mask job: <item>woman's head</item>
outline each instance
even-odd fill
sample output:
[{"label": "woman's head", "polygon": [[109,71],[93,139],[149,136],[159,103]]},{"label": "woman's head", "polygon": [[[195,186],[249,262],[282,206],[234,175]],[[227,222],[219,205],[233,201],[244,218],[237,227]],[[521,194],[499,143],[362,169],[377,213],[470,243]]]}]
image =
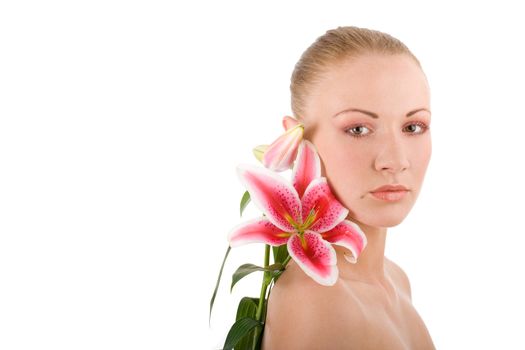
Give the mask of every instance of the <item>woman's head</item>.
[{"label": "woman's head", "polygon": [[[417,199],[431,155],[430,118],[430,92],[427,80],[417,59],[404,44],[387,34],[371,30],[353,27],[341,27],[328,31],[305,51],[295,68],[291,82],[292,108],[295,118],[303,122],[305,127],[305,138],[316,144],[322,164],[322,175],[327,177],[329,184],[338,198],[350,211],[349,218],[358,223],[376,227],[391,227],[397,225],[405,218]],[[401,200],[389,202],[375,198],[370,192],[378,187],[390,184],[401,184],[410,190]]]}]

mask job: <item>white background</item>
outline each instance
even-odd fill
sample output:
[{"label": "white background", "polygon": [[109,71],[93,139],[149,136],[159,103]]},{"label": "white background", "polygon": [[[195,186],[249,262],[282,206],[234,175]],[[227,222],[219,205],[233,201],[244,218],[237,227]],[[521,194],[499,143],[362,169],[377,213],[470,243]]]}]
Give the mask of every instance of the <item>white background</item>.
[{"label": "white background", "polygon": [[503,0],[493,4],[432,2],[287,2],[209,1],[175,5],[175,1],[2,1],[0,8],[0,349],[220,349],[242,296],[259,296],[261,273],[255,273],[242,280],[230,295],[231,274],[241,263],[263,264],[263,245],[242,246],[230,252],[209,327],[208,322],[209,302],[227,245],[226,234],[236,223],[261,214],[250,205],[241,219],[237,210],[243,189],[234,171],[239,163],[258,164],[251,152],[254,146],[271,141],[282,132],[281,117],[290,114],[289,78],[300,55],[317,37],[336,26],[353,25],[384,31],[402,40],[419,58],[431,83],[433,155],[419,200],[403,224],[389,230],[385,254],[403,268],[411,280],[414,305],[424,320],[438,349],[523,349],[524,301],[523,159],[524,140],[523,83],[525,77],[522,11]]}]

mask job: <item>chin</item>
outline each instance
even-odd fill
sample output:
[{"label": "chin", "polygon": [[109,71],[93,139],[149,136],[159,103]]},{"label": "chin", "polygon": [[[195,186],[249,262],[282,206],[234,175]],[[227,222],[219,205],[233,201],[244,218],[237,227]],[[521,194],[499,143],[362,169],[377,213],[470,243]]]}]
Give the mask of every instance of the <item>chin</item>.
[{"label": "chin", "polygon": [[406,215],[402,217],[377,218],[372,222],[371,226],[387,228],[394,227],[402,223],[406,216]]},{"label": "chin", "polygon": [[[393,215],[387,216],[377,215],[373,217],[363,217],[359,220],[360,219],[356,219],[360,222],[368,226],[375,227],[387,228],[394,227],[398,225],[403,222],[403,221],[406,216],[401,216],[403,217]],[[349,219],[352,221],[352,218]]]},{"label": "chin", "polygon": [[361,223],[373,227],[380,227],[385,228],[394,227],[402,223],[410,211],[411,207],[403,206],[395,207],[391,206],[380,208],[369,208],[371,207],[363,208],[358,208],[354,211],[350,210],[348,219],[355,222],[357,224]]}]

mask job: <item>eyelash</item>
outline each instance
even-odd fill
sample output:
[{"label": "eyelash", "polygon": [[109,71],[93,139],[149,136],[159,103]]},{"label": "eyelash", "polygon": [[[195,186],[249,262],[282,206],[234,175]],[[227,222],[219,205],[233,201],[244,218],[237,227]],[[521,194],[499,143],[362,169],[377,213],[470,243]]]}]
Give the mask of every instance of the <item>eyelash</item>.
[{"label": "eyelash", "polygon": [[[350,130],[359,127],[364,127],[369,128],[364,125],[358,124],[357,124],[346,129],[345,132],[349,134],[353,137],[356,138],[358,138],[366,136],[366,134],[353,134],[348,131]],[[418,135],[425,133],[429,128],[425,123],[419,122],[415,122],[407,125],[416,125],[422,127],[423,130],[422,131],[418,133],[414,133],[410,132],[409,134]]]}]

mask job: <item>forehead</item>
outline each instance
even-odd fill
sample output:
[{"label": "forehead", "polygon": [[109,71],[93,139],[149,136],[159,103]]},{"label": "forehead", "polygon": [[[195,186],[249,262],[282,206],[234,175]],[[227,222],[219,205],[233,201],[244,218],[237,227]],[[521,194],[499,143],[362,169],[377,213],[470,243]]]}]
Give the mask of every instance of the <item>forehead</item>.
[{"label": "forehead", "polygon": [[398,108],[400,113],[406,113],[405,109],[420,107],[430,107],[430,93],[428,83],[422,70],[412,58],[405,54],[401,55],[389,55],[372,54],[346,60],[328,67],[320,82],[312,90],[311,101],[313,109],[320,107],[337,110],[350,107],[372,108],[379,113],[384,113]]}]

